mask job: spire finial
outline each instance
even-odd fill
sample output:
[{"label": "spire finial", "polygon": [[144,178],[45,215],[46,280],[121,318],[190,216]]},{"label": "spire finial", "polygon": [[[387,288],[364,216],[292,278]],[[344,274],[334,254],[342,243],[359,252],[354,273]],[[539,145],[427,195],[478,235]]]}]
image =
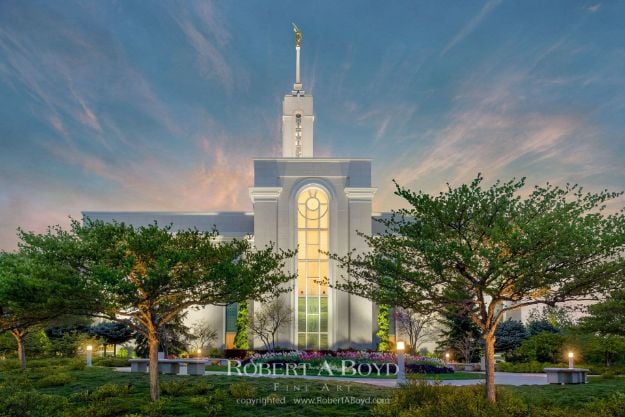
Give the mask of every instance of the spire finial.
[{"label": "spire finial", "polygon": [[293,31],[295,32],[295,43],[297,48],[301,47],[302,33],[298,26],[294,23],[292,23],[293,27]]},{"label": "spire finial", "polygon": [[296,73],[295,82],[293,90],[293,95],[300,95],[304,94],[302,88],[302,84],[300,78],[300,52],[302,36],[302,33],[298,26],[294,23],[292,23],[294,34],[295,32],[295,38],[296,60]]}]

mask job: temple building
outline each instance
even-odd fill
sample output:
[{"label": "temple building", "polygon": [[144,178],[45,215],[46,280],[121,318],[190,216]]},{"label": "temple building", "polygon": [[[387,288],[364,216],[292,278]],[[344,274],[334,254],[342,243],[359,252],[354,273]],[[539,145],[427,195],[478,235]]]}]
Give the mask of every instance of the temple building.
[{"label": "temple building", "polygon": [[[377,308],[371,301],[333,289],[319,283],[320,278],[328,277],[331,283],[342,278],[335,264],[322,252],[345,253],[352,249],[363,250],[365,243],[356,231],[368,234],[374,233],[382,226],[374,221],[376,216],[372,212],[372,203],[376,190],[372,185],[372,160],[351,158],[319,158],[314,156],[314,103],[312,95],[306,93],[300,77],[301,32],[296,28],[296,61],[295,82],[291,91],[284,96],[282,110],[282,157],[259,157],[253,160],[254,182],[248,189],[254,212],[82,212],[92,220],[116,221],[139,226],[156,222],[161,225],[172,224],[174,231],[192,228],[209,231],[216,227],[222,239],[243,238],[251,239],[255,246],[260,248],[272,243],[283,249],[299,249],[296,257],[288,267],[298,274],[290,292],[283,296],[283,302],[290,306],[295,315],[289,327],[281,330],[277,342],[278,346],[305,349],[373,348],[376,344]],[[208,320],[220,335],[217,345],[223,348],[233,348],[237,305],[224,306],[210,306],[189,313],[189,322]],[[263,348],[261,341],[250,338],[250,348]],[[250,311],[259,308],[258,303],[252,303]]]}]

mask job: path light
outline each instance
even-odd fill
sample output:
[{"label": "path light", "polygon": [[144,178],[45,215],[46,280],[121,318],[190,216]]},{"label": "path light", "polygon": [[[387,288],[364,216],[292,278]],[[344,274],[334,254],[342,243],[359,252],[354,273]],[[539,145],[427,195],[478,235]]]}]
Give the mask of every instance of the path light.
[{"label": "path light", "polygon": [[86,365],[87,367],[91,367],[92,365],[92,356],[93,346],[91,345],[87,345],[86,348]]},{"label": "path light", "polygon": [[572,369],[574,368],[574,353],[571,351],[568,352],[569,364],[569,368]]},{"label": "path light", "polygon": [[406,384],[405,367],[405,352],[404,354],[405,347],[405,343],[402,341],[398,341],[396,346],[397,354],[397,365],[398,369],[397,378],[397,384]]}]

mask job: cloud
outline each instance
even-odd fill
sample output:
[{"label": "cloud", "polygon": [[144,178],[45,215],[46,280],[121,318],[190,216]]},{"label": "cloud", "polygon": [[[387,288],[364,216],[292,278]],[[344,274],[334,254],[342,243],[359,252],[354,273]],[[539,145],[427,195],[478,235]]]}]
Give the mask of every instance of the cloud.
[{"label": "cloud", "polygon": [[[222,23],[223,19],[218,17],[212,3],[199,3],[191,16],[186,9],[172,11],[172,17],[186,37],[188,42],[197,54],[197,62],[201,75],[207,79],[218,78],[226,89],[230,90],[233,85],[233,72],[224,55],[220,49],[225,48],[231,36]],[[200,25],[195,25],[193,17],[200,20]]]},{"label": "cloud", "polygon": [[597,4],[592,5],[588,7],[587,8],[588,11],[592,13],[596,13],[601,7],[601,3],[597,3]]},{"label": "cloud", "polygon": [[480,10],[480,11],[477,15],[470,19],[467,23],[445,47],[441,52],[440,56],[444,55],[457,44],[470,34],[477,28],[484,18],[490,14],[501,2],[501,0],[488,0]]}]

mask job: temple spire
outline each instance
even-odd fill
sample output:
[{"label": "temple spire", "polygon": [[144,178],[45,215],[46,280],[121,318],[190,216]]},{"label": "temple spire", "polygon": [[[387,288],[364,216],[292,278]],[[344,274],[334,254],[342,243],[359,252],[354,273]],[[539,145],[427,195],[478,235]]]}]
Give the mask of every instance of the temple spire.
[{"label": "temple spire", "polygon": [[298,26],[294,23],[292,23],[295,36],[296,60],[296,70],[295,83],[293,89],[293,95],[299,95],[305,93],[302,89],[302,85],[300,77],[300,51],[301,47],[302,33]]},{"label": "temple spire", "polygon": [[300,75],[300,52],[302,37],[302,33],[298,26],[293,23],[293,30],[295,34],[296,64],[295,82],[291,94],[285,95],[283,102],[282,129],[283,143],[283,157],[294,158],[313,158],[313,126],[314,122],[313,103],[313,96],[305,94],[302,85]]}]

